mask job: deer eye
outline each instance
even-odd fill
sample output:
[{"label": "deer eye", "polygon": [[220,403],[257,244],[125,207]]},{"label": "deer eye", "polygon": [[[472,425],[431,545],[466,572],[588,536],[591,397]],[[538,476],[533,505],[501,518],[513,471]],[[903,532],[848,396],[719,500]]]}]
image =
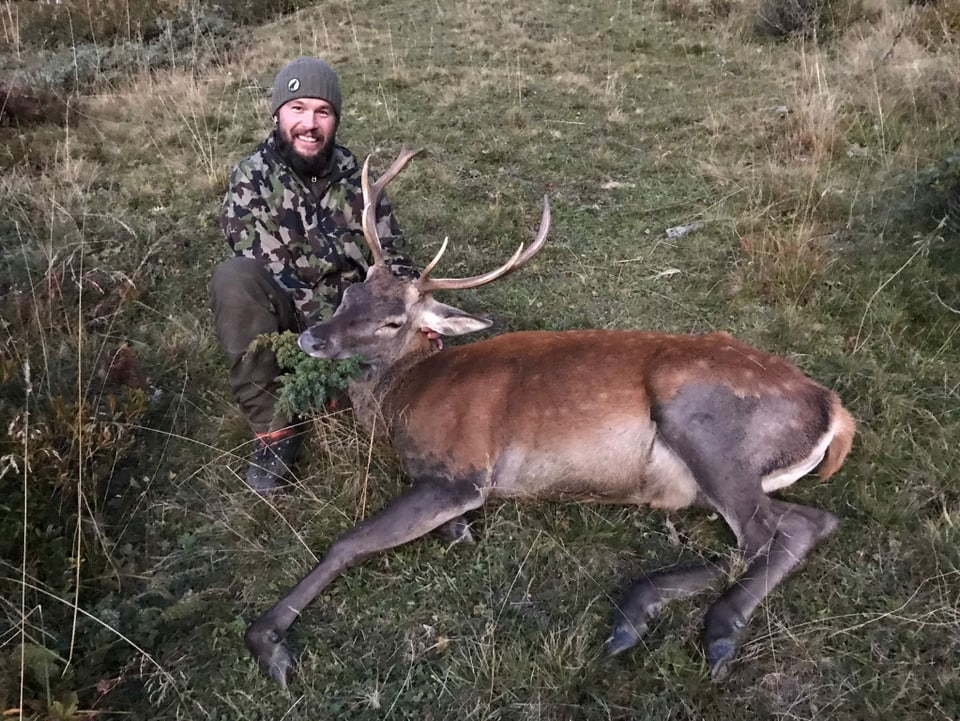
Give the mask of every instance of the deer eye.
[{"label": "deer eye", "polygon": [[380,330],[395,330],[399,329],[403,326],[402,322],[395,320],[388,320],[383,321],[380,326]]}]

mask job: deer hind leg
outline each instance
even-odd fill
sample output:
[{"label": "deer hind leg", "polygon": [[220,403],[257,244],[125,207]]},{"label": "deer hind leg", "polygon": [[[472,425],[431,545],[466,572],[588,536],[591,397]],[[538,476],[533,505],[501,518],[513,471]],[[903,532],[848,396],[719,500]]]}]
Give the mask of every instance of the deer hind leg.
[{"label": "deer hind leg", "polygon": [[[645,635],[651,623],[665,603],[695,595],[705,590],[720,578],[729,573],[730,563],[726,558],[707,563],[669,566],[642,577],[629,588],[616,610],[613,631],[607,641],[607,651],[612,655],[632,647]],[[741,554],[751,559],[770,543],[774,533],[767,523],[767,507],[770,501],[761,493],[758,483],[742,483],[745,493],[739,495],[735,508],[750,510],[746,516],[738,517],[735,510],[730,512],[704,495],[700,498],[700,504],[723,515],[737,537]],[[750,498],[750,502],[744,502],[743,498]]]},{"label": "deer hind leg", "polygon": [[290,591],[250,625],[245,634],[246,645],[264,672],[280,684],[285,685],[296,664],[295,656],[285,642],[287,632],[303,610],[313,600],[342,573],[371,555],[396,547],[422,536],[469,511],[480,507],[485,499],[474,480],[456,481],[442,479],[434,481],[422,480],[378,513],[353,527],[334,542],[318,565]]},{"label": "deer hind leg", "polygon": [[[665,603],[695,595],[704,591],[720,578],[728,574],[730,564],[728,560],[720,559],[700,564],[680,564],[669,566],[649,574],[632,584],[615,610],[613,629],[605,645],[610,656],[619,653],[632,647],[641,640]],[[725,513],[719,505],[702,495],[698,503],[724,515],[740,541],[741,550],[755,556],[773,535],[758,519],[766,517],[754,511],[751,518],[740,520]],[[756,495],[762,507],[769,501],[760,493],[758,481],[754,488],[745,483],[751,495]],[[749,534],[742,531],[743,526],[747,528]]]},{"label": "deer hind leg", "polygon": [[[722,681],[728,674],[737,649],[739,636],[757,607],[769,593],[789,572],[802,563],[811,550],[834,531],[838,524],[837,518],[828,512],[768,498],[768,507],[765,513],[756,515],[738,534],[747,569],[708,610],[705,620],[703,643],[713,681]],[[769,538],[764,542],[764,531],[757,532],[759,524],[770,530]]]},{"label": "deer hind leg", "polygon": [[666,602],[691,596],[703,591],[725,572],[724,567],[704,564],[693,566],[672,566],[647,575],[633,584],[627,591],[614,613],[614,625],[606,644],[607,653],[613,655],[632,647],[641,640],[648,630],[651,622]]},{"label": "deer hind leg", "polygon": [[[763,493],[762,479],[766,469],[785,460],[808,457],[811,447],[830,425],[824,405],[804,398],[778,397],[740,397],[723,385],[693,384],[682,387],[668,402],[650,409],[660,437],[685,463],[699,486],[698,503],[720,512],[735,534],[748,570],[710,607],[705,620],[704,644],[712,677],[717,681],[726,676],[737,649],[738,638],[755,608],[786,574],[799,564],[814,546],[835,528],[837,521],[831,514],[815,509],[797,506],[770,498]],[[688,595],[706,586],[713,577],[702,571],[684,573],[674,585],[658,583],[656,575],[650,591],[641,587],[628,602],[629,607],[640,607],[640,622],[659,602]],[[667,569],[662,578],[673,581],[673,570]]]}]

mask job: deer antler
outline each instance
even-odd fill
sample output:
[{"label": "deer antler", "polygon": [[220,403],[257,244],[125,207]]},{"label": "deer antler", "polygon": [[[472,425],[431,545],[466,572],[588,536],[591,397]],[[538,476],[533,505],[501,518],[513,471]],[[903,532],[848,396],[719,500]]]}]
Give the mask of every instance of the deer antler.
[{"label": "deer antler", "polygon": [[370,156],[366,156],[361,175],[361,185],[364,204],[362,215],[362,225],[364,236],[371,251],[373,259],[373,265],[383,265],[383,254],[382,247],[376,228],[376,208],[383,190],[401,171],[406,165],[422,149],[410,150],[405,147],[401,147],[400,153],[391,165],[371,187],[369,177],[369,166]]},{"label": "deer antler", "polygon": [[[521,267],[540,251],[545,243],[550,224],[550,210],[548,198],[545,194],[543,211],[539,229],[533,243],[525,249],[522,243],[510,259],[501,267],[481,275],[462,279],[444,278],[431,280],[427,277],[437,264],[447,247],[448,239],[444,240],[443,245],[416,282],[421,294],[443,290],[458,290],[480,287]],[[362,168],[361,183],[364,205],[362,216],[363,233],[373,257],[373,265],[383,265],[383,251],[376,228],[376,208],[383,190],[402,170],[406,165],[420,150],[411,150],[401,146],[400,154],[372,186],[369,177],[369,167],[370,155],[366,158]]]},{"label": "deer antler", "polygon": [[481,286],[506,275],[524,265],[541,250],[545,243],[550,224],[550,208],[548,198],[545,194],[543,201],[544,205],[539,230],[533,242],[525,250],[522,243],[510,259],[503,266],[484,274],[468,278],[458,279],[448,278],[428,279],[429,272],[434,268],[446,248],[446,240],[436,256],[427,267],[416,282],[421,293],[433,292],[441,290],[462,290]]}]

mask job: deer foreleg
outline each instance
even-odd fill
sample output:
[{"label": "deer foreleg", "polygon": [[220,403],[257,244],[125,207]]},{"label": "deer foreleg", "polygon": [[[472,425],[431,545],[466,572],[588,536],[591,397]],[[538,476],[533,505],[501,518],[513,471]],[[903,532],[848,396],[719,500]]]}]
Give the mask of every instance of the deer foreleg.
[{"label": "deer foreleg", "polygon": [[794,568],[799,565],[817,544],[832,533],[838,524],[837,518],[830,513],[813,508],[770,499],[770,513],[775,522],[773,535],[768,544],[750,561],[747,569],[737,580],[709,609],[706,615],[703,641],[713,681],[719,681],[726,677],[737,649],[739,636],[755,609],[775,586]]},{"label": "deer foreleg", "polygon": [[246,645],[264,672],[284,686],[295,665],[295,657],[285,642],[286,633],[306,606],[343,572],[373,554],[393,548],[420,537],[469,511],[480,507],[484,500],[483,492],[471,482],[441,480],[436,482],[421,481],[377,514],[353,527],[334,542],[318,565],[289,592],[249,626],[245,634]]}]

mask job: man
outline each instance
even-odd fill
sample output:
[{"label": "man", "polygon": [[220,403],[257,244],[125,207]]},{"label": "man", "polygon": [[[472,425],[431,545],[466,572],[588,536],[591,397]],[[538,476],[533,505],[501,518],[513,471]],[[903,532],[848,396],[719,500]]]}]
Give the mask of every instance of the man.
[{"label": "man", "polygon": [[[271,112],[275,125],[267,140],[233,169],[223,207],[220,225],[235,256],[217,266],[210,283],[210,295],[217,335],[228,359],[232,392],[255,433],[254,448],[245,479],[251,488],[264,495],[282,487],[299,450],[301,437],[289,419],[276,414],[274,408],[279,369],[271,349],[248,350],[251,343],[259,334],[300,330],[331,315],[349,284],[363,281],[369,261],[361,226],[362,202],[359,164],[353,154],[335,141],[341,116],[342,100],[338,76],[328,64],[317,58],[299,57],[280,69],[273,84]],[[413,263],[399,250],[405,242],[389,201],[383,195],[375,215],[385,259],[399,277],[417,277]]]}]

